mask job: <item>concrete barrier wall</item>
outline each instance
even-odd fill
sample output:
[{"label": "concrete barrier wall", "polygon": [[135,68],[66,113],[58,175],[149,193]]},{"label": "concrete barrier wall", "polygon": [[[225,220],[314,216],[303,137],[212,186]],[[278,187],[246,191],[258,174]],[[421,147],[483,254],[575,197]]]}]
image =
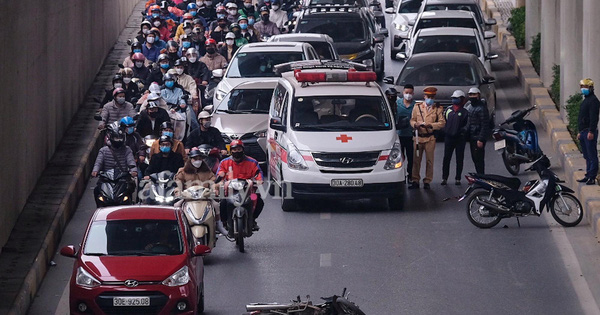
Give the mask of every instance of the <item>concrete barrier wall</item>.
[{"label": "concrete barrier wall", "polygon": [[138,0],[62,0],[56,1],[21,0],[17,1],[3,1],[0,13],[0,42],[4,44],[0,52],[0,206],[0,248],[4,245],[29,195],[64,134],[86,92],[91,85],[107,54],[113,46]]}]

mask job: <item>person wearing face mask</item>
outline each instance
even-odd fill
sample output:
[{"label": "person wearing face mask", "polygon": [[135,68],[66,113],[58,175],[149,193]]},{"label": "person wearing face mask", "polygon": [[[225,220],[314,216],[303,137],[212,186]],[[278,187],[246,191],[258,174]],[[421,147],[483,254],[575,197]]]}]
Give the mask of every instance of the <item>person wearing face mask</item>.
[{"label": "person wearing face mask", "polygon": [[132,61],[134,65],[132,69],[133,71],[133,78],[137,78],[141,80],[144,85],[146,84],[146,78],[149,76],[150,72],[149,67],[148,69],[149,63],[148,61],[142,53],[134,53],[132,57]]},{"label": "person wearing face mask", "polygon": [[212,1],[208,1],[198,0],[196,3],[198,7],[198,16],[202,16],[206,19],[207,23],[209,23],[216,20],[217,16],[216,15],[216,11]]},{"label": "person wearing face mask", "polygon": [[187,50],[186,55],[188,62],[188,73],[193,77],[196,82],[198,87],[207,86],[209,82],[211,76],[211,72],[203,62],[199,60],[199,54],[197,50],[193,48]]},{"label": "person wearing face mask", "polygon": [[125,67],[119,70],[118,74],[122,76],[123,88],[126,92],[126,101],[131,102],[132,104],[136,102],[140,98],[141,94],[137,85],[132,82],[133,76],[133,69]]},{"label": "person wearing face mask", "polygon": [[481,93],[479,89],[474,87],[468,91],[469,103],[464,107],[468,108],[469,113],[468,126],[467,128],[470,139],[470,149],[473,162],[477,173],[481,174],[485,174],[485,145],[490,133],[489,112],[486,104],[481,98]]},{"label": "person wearing face mask", "polygon": [[137,41],[138,40],[134,40],[134,41],[131,45],[131,50],[130,54],[126,57],[125,58],[122,63],[124,67],[132,68],[134,67],[134,63],[132,59],[133,55],[136,53],[142,53],[142,43]]},{"label": "person wearing face mask", "polygon": [[[242,38],[243,38],[249,43],[259,42],[258,41],[258,39],[254,34],[253,30],[249,28],[248,23],[248,18],[245,16],[240,16],[238,19],[238,24],[240,28],[240,33]],[[242,47],[240,46],[238,45],[238,47]]]},{"label": "person wearing face mask", "polygon": [[219,20],[223,20],[225,22],[222,22],[226,27],[227,23],[227,11],[225,7],[221,5],[216,8],[216,13],[215,18],[209,25],[209,29],[208,27],[209,33],[209,37],[211,32],[215,30],[219,25]]},{"label": "person wearing face mask", "polygon": [[444,130],[445,137],[444,146],[443,169],[442,180],[441,185],[446,185],[449,174],[450,167],[450,163],[454,150],[456,153],[456,164],[455,185],[460,185],[463,167],[464,157],[464,152],[467,139],[467,134],[468,110],[464,108],[466,102],[466,98],[464,92],[460,90],[455,90],[451,97],[452,105],[445,110],[444,115],[446,123]]},{"label": "person wearing face mask", "polygon": [[162,135],[158,141],[160,153],[153,155],[151,159],[148,167],[145,172],[145,176],[144,179],[149,179],[149,176],[153,174],[159,173],[163,171],[169,171],[176,174],[179,168],[183,167],[184,163],[182,155],[172,150],[173,143],[172,138]]},{"label": "person wearing face mask", "polygon": [[140,43],[143,43],[145,40],[146,35],[149,34],[150,30],[152,27],[151,21],[145,20],[141,23],[140,28],[140,30],[137,35],[135,40]]},{"label": "person wearing face mask", "polygon": [[248,31],[256,41],[254,42],[260,42],[261,40],[261,35],[260,33],[254,26],[257,19],[253,16],[249,16],[247,17],[248,25]]},{"label": "person wearing face mask", "polygon": [[180,43],[180,39],[182,35],[186,34],[190,35],[193,28],[193,18],[191,14],[187,13],[182,17],[182,21],[178,26],[175,33],[174,40],[179,43]]},{"label": "person wearing face mask", "polygon": [[406,84],[403,89],[402,94],[402,98],[397,99],[396,104],[396,127],[400,142],[401,147],[401,151],[407,161],[406,168],[409,183],[412,181],[412,173],[414,149],[413,134],[413,129],[411,126],[410,122],[416,101],[413,99],[414,93],[414,86],[411,84]]},{"label": "person wearing face mask", "polygon": [[279,0],[272,0],[271,4],[270,15],[270,20],[277,25],[278,28],[283,28],[284,24],[284,23],[288,21],[288,16],[286,11],[282,10],[281,9],[281,1]]},{"label": "person wearing face mask", "polygon": [[183,57],[184,57],[187,50],[188,49],[193,48],[192,45],[192,41],[190,36],[185,34],[183,34],[180,38],[180,46],[178,54]]},{"label": "person wearing face mask", "polygon": [[177,75],[177,83],[182,86],[185,91],[191,95],[192,99],[193,108],[196,113],[199,103],[198,88],[196,82],[193,77],[185,73],[187,60],[186,57],[183,57],[175,62],[175,68]]},{"label": "person wearing face mask", "polygon": [[[235,179],[256,180],[256,185],[261,185],[263,180],[263,174],[258,162],[254,159],[244,154],[244,143],[240,140],[233,140],[230,145],[231,151],[231,156],[221,161],[217,173],[217,180],[222,179],[229,181]],[[258,193],[256,192],[258,196],[256,205],[253,212],[253,230],[257,231],[259,228],[256,222],[264,206],[264,202]],[[229,232],[230,236],[233,235],[231,226],[231,211],[234,209],[229,209],[228,204],[225,200],[221,204],[221,210],[223,214],[223,218],[228,218]]]},{"label": "person wearing face mask", "polygon": [[227,66],[227,62],[226,58],[219,54],[216,49],[216,41],[210,37],[205,43],[206,50],[206,54],[199,60],[206,64],[207,68],[211,71],[218,69],[223,69]]},{"label": "person wearing face mask", "polygon": [[[207,156],[201,152],[198,148],[192,148],[187,156],[188,158],[183,167],[179,169],[174,178],[181,192],[182,191],[193,186],[201,185],[207,188],[213,188],[212,185],[216,179],[215,175],[204,160]],[[220,222],[220,219],[216,220]]]},{"label": "person wearing face mask", "polygon": [[134,159],[137,164],[144,162],[145,156],[145,144],[143,138],[135,129],[135,122],[132,117],[128,116],[123,117],[119,120],[120,128],[126,135],[125,140],[125,145],[129,147],[133,153]]},{"label": "person wearing face mask", "polygon": [[151,29],[151,33],[154,33],[156,38],[154,45],[160,49],[162,52],[162,50],[167,48],[167,42],[162,40],[160,37],[161,36],[160,31],[158,28],[154,27],[152,28]]},{"label": "person wearing face mask", "polygon": [[219,44],[224,42],[226,33],[229,32],[229,27],[226,18],[219,17],[218,19],[217,17],[217,26],[210,32],[209,37],[210,39],[214,39]]},{"label": "person wearing face mask", "polygon": [[234,23],[230,25],[230,29],[233,34],[234,34],[235,40],[235,44],[237,47],[241,47],[249,42],[248,41],[248,40],[242,36],[240,26],[236,23]]},{"label": "person wearing face mask", "polygon": [[220,131],[216,128],[211,126],[211,114],[206,111],[201,111],[198,117],[200,127],[192,131],[189,136],[185,142],[186,151],[194,147],[198,147],[203,144],[208,144],[212,147],[215,147],[221,150],[222,156],[227,154],[226,146]]},{"label": "person wearing face mask", "polygon": [[171,30],[169,29],[169,25],[160,17],[156,18],[153,18],[151,21],[152,25],[159,30],[160,34],[160,39],[167,41],[171,40]]},{"label": "person wearing face mask", "polygon": [[237,3],[233,2],[229,2],[226,4],[227,14],[227,20],[229,24],[234,23],[236,23],[239,16]]},{"label": "person wearing face mask", "polygon": [[141,136],[145,137],[149,135],[152,135],[157,138],[161,136],[161,124],[165,122],[170,122],[170,118],[168,113],[164,109],[159,107],[158,103],[154,101],[149,101],[145,109],[146,110],[141,111],[136,125],[136,129]]},{"label": "person wearing face mask", "polygon": [[159,18],[161,15],[161,10],[159,5],[155,4],[150,6],[149,5],[148,10],[146,15],[146,19],[149,21],[150,21],[154,18]]},{"label": "person wearing face mask", "polygon": [[117,73],[114,77],[113,75],[112,84],[112,88],[110,89],[106,89],[105,92],[105,96],[101,102],[100,104],[100,108],[101,108],[106,104],[112,101],[113,101],[113,95],[114,91],[118,88],[123,88],[124,90],[123,78],[121,74]]},{"label": "person wearing face mask", "polygon": [[179,52],[180,52],[179,48],[179,44],[175,41],[172,40],[167,43],[167,55],[172,63],[173,63],[181,57]]},{"label": "person wearing face mask", "polygon": [[164,76],[171,67],[171,61],[167,54],[162,54],[157,57],[157,62],[147,78],[145,79],[146,84],[153,83],[151,82],[156,82],[160,85],[164,84],[163,79]]},{"label": "person wearing face mask", "polygon": [[151,33],[150,33],[146,35],[146,39],[143,45],[142,46],[142,52],[143,54],[146,58],[147,59],[152,62],[156,62],[158,57],[160,53],[160,48],[154,44],[157,37],[152,31]]},{"label": "person wearing face mask", "polygon": [[434,156],[436,139],[433,132],[444,128],[445,124],[442,107],[435,103],[434,99],[438,89],[434,87],[426,87],[424,90],[424,101],[415,104],[411,118],[411,126],[417,130],[417,135],[414,140],[416,144],[415,154],[413,158],[412,181],[408,189],[414,189],[419,188],[420,176],[420,170],[423,153],[425,151],[426,159],[426,175],[423,180],[423,184],[424,189],[430,189],[430,184],[433,178],[434,164]]},{"label": "person wearing face mask", "polygon": [[281,33],[279,29],[276,24],[270,20],[270,11],[266,6],[262,6],[260,10],[261,17],[261,21],[255,23],[254,28],[259,32],[261,36],[270,37],[274,35],[277,35]]},{"label": "person wearing face mask", "polygon": [[586,162],[586,170],[585,177],[576,181],[591,185],[595,185],[598,174],[598,153],[597,149],[598,139],[598,125],[600,109],[600,102],[594,92],[594,82],[589,78],[580,80],[580,90],[585,99],[581,102],[578,118],[578,136],[581,146],[583,155]]},{"label": "person wearing face mask", "polygon": [[99,125],[98,129],[104,129],[105,126],[109,125],[125,116],[135,116],[135,110],[132,104],[126,101],[125,96],[125,90],[122,88],[115,88],[113,92],[113,100],[107,103],[102,107],[101,115],[101,121]]},{"label": "person wearing face mask", "polygon": [[235,34],[233,32],[229,32],[226,36],[225,43],[219,50],[219,54],[220,54],[226,58],[227,62],[231,61],[231,59],[235,53],[237,51],[238,47],[235,42],[235,38],[236,38]]},{"label": "person wearing face mask", "polygon": [[[161,129],[161,136],[168,136],[172,141],[172,151],[179,153],[184,159],[184,163],[187,158],[185,151],[184,144],[178,140],[173,138],[174,132],[173,124],[169,121],[170,122],[164,122],[160,125]],[[152,145],[150,151],[149,156],[150,160],[155,154],[160,153],[160,147],[158,141],[155,141]]]},{"label": "person wearing face mask", "polygon": [[161,89],[161,97],[169,104],[170,108],[169,114],[174,125],[175,130],[174,138],[178,140],[182,140],[194,129],[199,127],[197,120],[195,118],[195,114],[191,106],[188,106],[186,100],[187,94],[177,82],[177,73],[167,73],[164,78],[164,85]]},{"label": "person wearing face mask", "polygon": [[[253,17],[254,19],[255,20],[259,18],[259,14],[256,9],[255,5],[253,4],[253,0],[244,0],[243,2],[243,6],[238,10],[238,14],[241,16],[249,17]],[[238,22],[239,24],[239,19]]]}]

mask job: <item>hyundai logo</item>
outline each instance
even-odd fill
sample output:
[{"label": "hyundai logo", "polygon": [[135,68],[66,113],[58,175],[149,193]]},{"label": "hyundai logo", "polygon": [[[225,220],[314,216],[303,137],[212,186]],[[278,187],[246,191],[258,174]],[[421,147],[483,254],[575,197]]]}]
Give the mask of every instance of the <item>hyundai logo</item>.
[{"label": "hyundai logo", "polygon": [[343,164],[349,164],[353,162],[353,159],[349,157],[343,157],[338,160]]},{"label": "hyundai logo", "polygon": [[125,282],[125,286],[130,287],[137,287],[139,284],[137,280],[126,280]]}]

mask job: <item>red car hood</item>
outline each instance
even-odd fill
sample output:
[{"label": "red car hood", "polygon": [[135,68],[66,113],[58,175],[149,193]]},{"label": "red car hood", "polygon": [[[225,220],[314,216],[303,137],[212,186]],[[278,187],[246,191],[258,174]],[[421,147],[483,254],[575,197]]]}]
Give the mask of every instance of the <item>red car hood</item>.
[{"label": "red car hood", "polygon": [[185,264],[186,258],[185,254],[175,256],[104,256],[100,257],[92,256],[82,256],[81,259],[85,269],[90,272],[102,282],[109,281],[124,281],[130,279],[141,281],[163,281],[179,269]]}]

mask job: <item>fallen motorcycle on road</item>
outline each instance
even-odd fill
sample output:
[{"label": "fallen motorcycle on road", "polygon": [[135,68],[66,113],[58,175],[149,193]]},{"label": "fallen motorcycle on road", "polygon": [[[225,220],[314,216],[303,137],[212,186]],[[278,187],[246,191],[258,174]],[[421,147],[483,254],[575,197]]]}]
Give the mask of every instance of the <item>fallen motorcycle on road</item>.
[{"label": "fallen motorcycle on road", "polygon": [[320,304],[313,304],[308,295],[303,302],[299,296],[294,300],[287,304],[267,303],[253,303],[246,305],[246,309],[249,313],[244,314],[257,315],[261,314],[266,315],[284,314],[307,315],[362,315],[366,314],[355,304],[348,300],[348,294],[345,287],[341,296],[334,295],[330,297],[320,298],[325,301]]}]

